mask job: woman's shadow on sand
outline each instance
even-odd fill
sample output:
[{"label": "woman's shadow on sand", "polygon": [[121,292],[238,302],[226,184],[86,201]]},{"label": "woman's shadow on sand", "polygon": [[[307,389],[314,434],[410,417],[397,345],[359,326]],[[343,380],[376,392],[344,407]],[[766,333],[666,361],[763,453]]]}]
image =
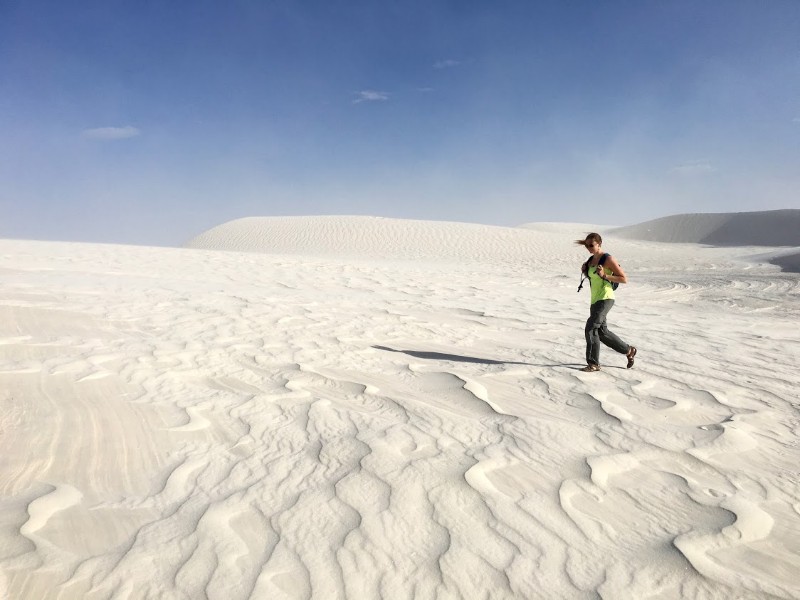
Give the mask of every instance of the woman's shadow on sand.
[{"label": "woman's shadow on sand", "polygon": [[426,351],[406,350],[396,349],[378,345],[374,345],[372,348],[385,351],[401,353],[420,359],[431,360],[444,360],[448,361],[492,365],[523,365],[539,367],[564,367],[576,369],[582,368],[584,364],[566,363],[544,364],[537,364],[525,362],[497,360],[460,355]]}]

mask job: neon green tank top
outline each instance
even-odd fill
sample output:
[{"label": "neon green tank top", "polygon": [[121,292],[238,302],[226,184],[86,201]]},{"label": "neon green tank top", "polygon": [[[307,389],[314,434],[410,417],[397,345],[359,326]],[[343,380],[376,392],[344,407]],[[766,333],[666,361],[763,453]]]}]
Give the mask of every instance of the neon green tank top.
[{"label": "neon green tank top", "polygon": [[[615,298],[614,291],[611,283],[605,281],[598,276],[596,266],[590,266],[588,269],[588,273],[591,289],[591,299],[590,304],[593,304],[598,301]],[[613,271],[608,268],[607,264],[603,264],[606,276],[613,275]]]}]

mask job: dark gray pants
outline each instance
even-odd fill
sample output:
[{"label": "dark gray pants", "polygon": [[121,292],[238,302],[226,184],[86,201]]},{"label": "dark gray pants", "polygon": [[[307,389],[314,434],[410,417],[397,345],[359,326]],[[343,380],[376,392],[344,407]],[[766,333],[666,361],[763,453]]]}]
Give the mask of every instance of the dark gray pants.
[{"label": "dark gray pants", "polygon": [[585,331],[586,343],[586,360],[587,364],[592,364],[599,365],[600,342],[622,354],[627,354],[629,346],[613,333],[608,330],[606,322],[606,318],[614,303],[613,299],[598,301],[591,305],[590,310],[590,316],[586,323]]}]

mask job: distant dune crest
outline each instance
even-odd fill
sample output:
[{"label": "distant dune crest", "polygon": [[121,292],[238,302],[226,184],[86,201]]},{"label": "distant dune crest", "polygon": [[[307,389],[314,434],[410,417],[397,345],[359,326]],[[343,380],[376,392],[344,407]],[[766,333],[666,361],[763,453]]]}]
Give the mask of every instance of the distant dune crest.
[{"label": "distant dune crest", "polygon": [[623,238],[662,242],[695,243],[722,246],[800,246],[800,209],[785,209],[781,210],[737,213],[706,213],[673,215],[629,226],[621,227],[610,230],[609,234]]},{"label": "distant dune crest", "polygon": [[[297,217],[249,217],[226,222],[191,239],[185,246],[193,248],[272,252],[353,253],[405,255],[447,254],[457,247],[461,251],[471,249],[476,253],[525,252],[544,234],[555,236],[580,235],[586,229],[600,226],[575,223],[528,223],[514,228],[455,222],[409,220],[364,216],[301,216]],[[672,215],[634,225],[603,229],[604,234],[625,239],[681,243],[695,243],[719,246],[750,246],[791,247],[800,246],[800,208],[769,211],[734,213],[705,213]]]},{"label": "distant dune crest", "polygon": [[489,260],[512,261],[560,252],[553,247],[559,239],[570,240],[581,231],[575,224],[554,224],[544,233],[526,229],[465,223],[412,220],[359,216],[305,216],[301,217],[253,217],[234,220],[211,229],[189,241],[186,246],[191,248],[307,255],[337,255],[400,258],[421,258],[432,257],[457,260]]},{"label": "distant dune crest", "polygon": [[[612,228],[580,223],[529,223],[514,227],[506,227],[454,222],[413,220],[363,216],[249,217],[226,222],[191,239],[185,247],[212,250],[324,256],[333,255],[370,258],[422,259],[431,258],[450,260],[507,261],[556,260],[562,258],[574,239],[594,230],[613,238],[659,242],[696,243],[717,246],[737,246],[800,247],[800,210],[783,210],[741,213],[674,215],[630,226]],[[788,271],[800,271],[800,252],[779,251],[761,259],[775,264]]]}]

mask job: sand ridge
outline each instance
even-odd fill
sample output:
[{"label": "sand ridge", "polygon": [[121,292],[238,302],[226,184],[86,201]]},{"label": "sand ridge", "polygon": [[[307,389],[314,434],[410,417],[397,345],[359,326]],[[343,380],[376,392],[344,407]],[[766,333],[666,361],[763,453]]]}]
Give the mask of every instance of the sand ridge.
[{"label": "sand ridge", "polygon": [[361,216],[315,216],[311,217],[252,217],[234,220],[215,227],[188,241],[186,247],[193,248],[302,255],[413,259],[428,258],[438,260],[507,262],[556,259],[556,255],[549,250],[548,238],[557,239],[563,232],[563,226],[557,226],[552,231],[535,233],[522,228],[491,226],[466,223],[427,221]]},{"label": "sand ridge", "polygon": [[613,228],[609,231],[616,237],[664,242],[695,243],[719,246],[782,246],[795,247],[800,246],[800,209],[784,209],[780,210],[744,212],[736,213],[698,213],[673,215],[629,226]]},{"label": "sand ridge", "polygon": [[[629,226],[603,229],[618,238],[665,242],[704,244],[725,247],[750,246],[761,246],[773,248],[759,255],[758,259],[774,264],[787,272],[800,273],[800,209],[785,209],[780,210],[733,213],[706,213],[673,215]],[[779,250],[771,247],[783,247]]]}]

